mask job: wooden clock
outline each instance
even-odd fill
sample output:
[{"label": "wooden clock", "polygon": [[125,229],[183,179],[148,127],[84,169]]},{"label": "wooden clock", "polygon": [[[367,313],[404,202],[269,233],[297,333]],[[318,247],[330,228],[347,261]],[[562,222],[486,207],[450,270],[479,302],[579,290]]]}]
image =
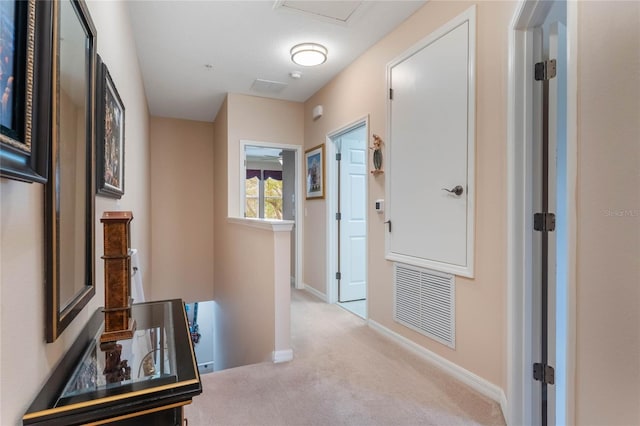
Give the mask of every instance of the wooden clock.
[{"label": "wooden clock", "polygon": [[132,301],[130,287],[131,276],[130,271],[131,266],[130,243],[130,222],[134,219],[131,211],[105,211],[101,219],[104,229],[104,262],[105,286],[104,331],[100,338],[100,343],[111,342],[132,338],[135,330],[135,321],[131,316],[131,309]]}]

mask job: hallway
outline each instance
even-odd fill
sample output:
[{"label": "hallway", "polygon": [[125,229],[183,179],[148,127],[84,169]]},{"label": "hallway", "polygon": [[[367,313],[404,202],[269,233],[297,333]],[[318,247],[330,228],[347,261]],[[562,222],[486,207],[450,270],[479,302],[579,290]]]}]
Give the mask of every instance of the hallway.
[{"label": "hallway", "polygon": [[193,404],[184,409],[190,425],[449,425],[503,425],[504,421],[498,404],[478,394],[369,328],[363,320],[335,305],[328,305],[304,291],[292,290],[292,337],[294,361],[282,364],[262,363],[202,375],[203,394],[193,400]]}]

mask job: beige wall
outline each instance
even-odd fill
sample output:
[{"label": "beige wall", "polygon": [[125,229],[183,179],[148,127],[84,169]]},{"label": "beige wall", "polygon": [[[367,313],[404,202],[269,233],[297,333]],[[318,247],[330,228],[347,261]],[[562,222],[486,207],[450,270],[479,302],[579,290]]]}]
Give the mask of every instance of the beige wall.
[{"label": "beige wall", "polygon": [[[301,145],[303,138],[303,104],[236,94],[228,94],[215,120],[214,155],[214,188],[216,199],[214,220],[215,246],[215,299],[218,307],[216,320],[217,331],[216,342],[215,368],[219,369],[266,360],[276,348],[275,344],[276,332],[274,274],[281,263],[275,262],[274,245],[277,241],[282,248],[283,241],[282,237],[266,231],[229,223],[226,217],[237,217],[239,213],[239,180],[240,143],[242,139],[264,142]],[[289,256],[284,260],[289,268]],[[289,278],[287,273],[286,284],[288,289]],[[265,300],[274,302],[264,304]],[[225,199],[229,202],[223,205]]]},{"label": "beige wall", "polygon": [[151,253],[152,259],[150,279],[152,283],[150,299],[158,300],[172,298],[181,298],[188,302],[213,300],[214,268],[214,235],[213,230],[214,212],[213,123],[200,122],[176,119],[152,117],[150,121],[151,157],[150,161],[151,175]]},{"label": "beige wall", "polygon": [[149,189],[148,140],[148,113],[133,38],[125,2],[89,2],[88,6],[98,32],[98,51],[108,66],[126,108],[126,171],[125,196],[119,201],[100,197],[96,197],[96,295],[61,336],[53,344],[44,344],[44,281],[43,185],[27,184],[0,178],[0,202],[2,206],[0,224],[0,344],[1,351],[0,374],[0,425],[20,425],[22,416],[53,369],[95,309],[103,304],[104,284],[102,253],[102,229],[98,219],[104,210],[133,210],[135,218],[132,227],[132,242],[141,252],[141,267],[146,268],[149,263]]},{"label": "beige wall", "polygon": [[273,259],[274,235],[271,231],[259,230],[241,225],[227,223],[224,227],[224,255],[217,259],[215,298],[218,308],[216,319],[215,369],[220,370],[269,360],[274,349],[275,328],[274,291],[274,264]]},{"label": "beige wall", "polygon": [[580,2],[578,11],[578,159],[577,206],[578,210],[576,303],[577,327],[576,393],[576,425],[640,425],[640,132],[640,2]]},{"label": "beige wall", "polygon": [[240,211],[239,204],[239,169],[240,153],[239,148],[240,140],[247,140],[294,145],[302,145],[304,136],[303,104],[295,102],[277,100],[238,94],[229,94],[227,99],[228,105],[228,195],[228,216],[237,217]]},{"label": "beige wall", "polygon": [[[214,134],[213,175],[214,179],[213,184],[213,189],[216,195],[218,202],[214,203],[214,232],[224,226],[224,220],[228,215],[228,203],[224,203],[228,198],[228,183],[229,179],[228,174],[228,159],[229,143],[228,108],[229,100],[227,96],[220,108],[214,122]],[[224,245],[220,243],[220,235],[214,242],[214,253],[216,261],[224,252]]]},{"label": "beige wall", "polygon": [[[506,311],[505,307],[506,283],[506,140],[507,40],[509,23],[514,12],[515,2],[477,2],[476,144],[476,217],[475,280],[457,277],[456,296],[456,349],[452,350],[400,325],[393,320],[393,298],[392,263],[384,260],[384,217],[375,214],[371,203],[369,213],[368,237],[369,315],[371,319],[457,364],[504,389],[506,385]],[[407,49],[468,8],[473,3],[431,1],[368,51],[305,103],[305,147],[309,148],[323,142],[328,133],[368,114],[370,119],[370,133],[376,133],[386,139],[386,64],[396,58]],[[304,282],[325,294],[326,272],[326,209],[325,200],[305,202],[308,222],[316,225],[305,227],[304,244]],[[384,175],[369,178],[369,200],[384,198]],[[312,121],[311,110],[317,104],[324,105],[324,116],[316,121]]]},{"label": "beige wall", "polygon": [[[133,37],[132,25],[130,21],[126,2],[107,2],[90,0],[88,5],[98,33],[98,52],[108,67],[125,107],[125,180],[124,184],[125,194],[120,201],[100,196],[96,197],[96,281],[102,282],[104,275],[104,262],[100,257],[103,253],[103,230],[99,219],[104,211],[115,210],[131,210],[135,219],[131,222],[131,245],[138,250],[140,265],[144,277],[149,270],[151,253],[150,238],[150,186],[149,139],[149,115],[146,98]],[[149,279],[145,279],[144,286],[145,294],[150,294],[151,285]],[[102,296],[104,290],[99,288],[96,294]]]}]

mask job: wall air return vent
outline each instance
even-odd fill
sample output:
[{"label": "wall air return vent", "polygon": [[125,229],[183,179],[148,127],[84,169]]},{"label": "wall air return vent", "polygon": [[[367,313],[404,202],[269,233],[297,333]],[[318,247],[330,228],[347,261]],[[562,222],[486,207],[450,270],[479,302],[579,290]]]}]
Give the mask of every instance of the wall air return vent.
[{"label": "wall air return vent", "polygon": [[455,279],[453,275],[432,271],[411,266],[395,263],[394,268],[395,292],[395,309],[394,316],[395,320],[404,325],[450,347],[455,349]]}]

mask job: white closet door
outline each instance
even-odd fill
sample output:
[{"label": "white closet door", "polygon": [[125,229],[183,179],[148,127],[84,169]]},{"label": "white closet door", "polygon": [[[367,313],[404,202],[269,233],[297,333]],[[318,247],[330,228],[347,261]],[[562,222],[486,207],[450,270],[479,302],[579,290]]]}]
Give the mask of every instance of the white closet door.
[{"label": "white closet door", "polygon": [[[390,120],[388,203],[387,217],[391,222],[391,232],[387,233],[387,258],[394,260],[467,276],[473,276],[473,131],[473,47],[470,40],[475,32],[470,16],[460,16],[428,38],[423,44],[389,67],[391,98],[389,105]],[[457,186],[463,188],[460,196],[447,191]]]}]

